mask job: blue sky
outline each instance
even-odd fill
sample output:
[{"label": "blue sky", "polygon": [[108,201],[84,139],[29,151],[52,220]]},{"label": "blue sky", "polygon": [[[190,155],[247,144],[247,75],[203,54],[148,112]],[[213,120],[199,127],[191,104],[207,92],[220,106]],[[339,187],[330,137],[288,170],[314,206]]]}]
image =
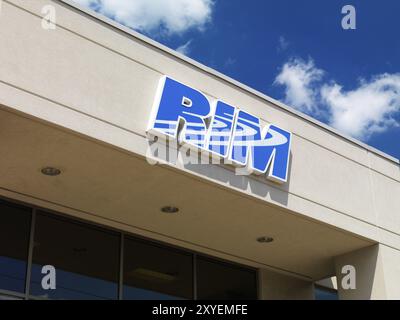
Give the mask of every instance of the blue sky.
[{"label": "blue sky", "polygon": [[[398,32],[400,28],[400,0],[331,0],[327,1],[315,0],[114,0],[74,0],[100,12],[192,58],[328,124],[335,128],[399,159],[400,155],[400,42]],[[343,5],[352,4],[356,10],[356,30],[344,30],[341,25]]]}]

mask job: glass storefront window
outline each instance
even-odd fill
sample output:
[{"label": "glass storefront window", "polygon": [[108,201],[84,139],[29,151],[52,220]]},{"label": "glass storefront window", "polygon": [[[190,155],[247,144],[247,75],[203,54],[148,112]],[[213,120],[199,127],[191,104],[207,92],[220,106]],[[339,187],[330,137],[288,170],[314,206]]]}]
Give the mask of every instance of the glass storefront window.
[{"label": "glass storefront window", "polygon": [[[146,300],[151,299],[221,299],[257,299],[257,279],[255,270],[206,257],[158,243],[123,235],[119,232],[106,229],[40,210],[0,200],[0,299],[117,299],[121,298]],[[49,270],[55,270],[54,289],[48,288]],[[24,292],[28,282],[26,275],[30,275],[29,295]]]},{"label": "glass storefront window", "polygon": [[25,283],[27,267],[28,251],[30,232],[31,209],[16,205],[0,200],[0,289],[22,293],[25,291]]},{"label": "glass storefront window", "polygon": [[124,243],[124,282],[123,299],[193,299],[193,275],[192,254],[187,253],[166,247],[162,247],[152,243],[131,239],[126,239]]},{"label": "glass storefront window", "polygon": [[338,294],[336,290],[332,289],[330,289],[315,285],[315,300],[338,300]]},{"label": "glass storefront window", "polygon": [[207,300],[219,299],[232,300],[238,300],[257,299],[257,279],[255,271],[246,269],[238,266],[222,262],[207,258],[199,257],[197,259],[197,277],[198,299]]},{"label": "glass storefront window", "polygon": [[[120,238],[119,234],[83,224],[50,216],[46,214],[38,213],[36,217],[36,225],[35,230],[30,294],[37,297],[55,299],[118,299],[119,254]],[[44,276],[41,268],[46,265],[54,266],[56,273],[56,290],[44,290],[41,283]]]}]

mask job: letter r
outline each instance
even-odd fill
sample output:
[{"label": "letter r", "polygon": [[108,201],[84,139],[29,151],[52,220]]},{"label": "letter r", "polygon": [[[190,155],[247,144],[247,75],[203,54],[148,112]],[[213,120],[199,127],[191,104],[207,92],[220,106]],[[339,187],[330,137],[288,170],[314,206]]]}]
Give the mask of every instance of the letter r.
[{"label": "letter r", "polygon": [[210,116],[211,109],[210,104],[206,96],[200,92],[168,77],[163,77],[160,82],[158,93],[155,101],[155,105],[153,109],[154,114],[151,118],[148,132],[157,136],[162,135],[176,139],[182,121],[184,125],[178,139],[180,143],[184,142],[197,147],[204,148],[207,129],[205,119]]}]

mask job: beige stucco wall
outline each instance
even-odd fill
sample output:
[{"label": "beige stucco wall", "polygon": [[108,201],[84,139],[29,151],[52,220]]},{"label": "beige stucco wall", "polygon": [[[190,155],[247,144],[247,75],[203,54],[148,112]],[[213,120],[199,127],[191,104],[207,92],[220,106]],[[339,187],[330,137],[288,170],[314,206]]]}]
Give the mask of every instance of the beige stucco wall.
[{"label": "beige stucco wall", "polygon": [[[340,299],[351,299],[355,300],[366,299],[400,299],[400,254],[398,250],[382,245],[376,245],[359,250],[340,256],[335,259],[336,268],[336,272],[338,276],[338,291]],[[345,274],[342,274],[342,268],[347,265],[353,265],[356,271],[355,276],[355,288],[343,289],[341,282]]]},{"label": "beige stucco wall", "polygon": [[297,300],[314,300],[314,286],[313,282],[294,278],[289,276],[282,275],[268,270],[261,269],[259,272],[260,284],[260,299],[265,300],[280,300],[284,299]]},{"label": "beige stucco wall", "polygon": [[[210,99],[219,98],[294,133],[289,182],[282,185],[271,183],[262,177],[228,177],[229,173],[219,171],[219,175],[207,175],[181,167],[180,169],[227,188],[233,189],[252,197],[380,243],[387,249],[382,249],[382,256],[385,260],[396,262],[400,241],[400,171],[398,163],[391,161],[283,108],[271,99],[269,101],[215,75],[208,73],[208,68],[199,68],[197,64],[152,46],[151,41],[143,42],[140,37],[129,31],[131,35],[77,12],[57,1],[45,0],[26,1],[22,0],[4,0],[0,17],[0,104],[139,155],[145,155],[147,144],[145,133],[151,107],[159,79],[163,75],[168,75],[207,94]],[[57,30],[44,30],[41,25],[41,8],[47,4],[55,5],[57,16]],[[387,274],[397,278],[396,268],[388,267]]]}]

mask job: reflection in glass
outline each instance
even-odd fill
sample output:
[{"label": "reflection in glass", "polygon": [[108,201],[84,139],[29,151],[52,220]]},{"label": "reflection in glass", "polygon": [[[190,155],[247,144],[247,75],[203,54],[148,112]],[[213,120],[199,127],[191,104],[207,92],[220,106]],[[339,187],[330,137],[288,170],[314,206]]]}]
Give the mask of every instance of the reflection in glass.
[{"label": "reflection in glass", "polygon": [[22,298],[14,297],[15,296],[1,295],[0,293],[0,300],[22,300]]},{"label": "reflection in glass", "polygon": [[142,242],[140,240],[126,239],[124,245],[124,286],[123,295],[124,299],[158,299],[162,300],[167,299],[191,299],[193,295],[192,255],[169,248],[161,247],[155,244]]},{"label": "reflection in glass", "polygon": [[203,300],[207,299],[212,300],[216,299],[235,300],[246,300],[257,299],[256,271],[245,269],[235,265],[225,263],[202,257],[197,257],[197,276],[198,298]]},{"label": "reflection in glass", "polygon": [[326,288],[318,286],[315,286],[315,300],[338,300],[338,295],[336,290]]},{"label": "reflection in glass", "polygon": [[[60,299],[117,299],[118,295],[119,249],[120,238],[118,234],[83,224],[49,216],[39,213],[36,218],[36,224],[34,240],[33,260],[30,290],[30,294],[41,298]],[[53,265],[56,270],[56,290],[44,290],[41,283],[44,276],[41,272],[44,265]]]},{"label": "reflection in glass", "polygon": [[31,209],[16,205],[0,200],[0,289],[23,293],[25,290],[25,281],[27,264],[31,215]]},{"label": "reflection in glass", "polygon": [[[194,299],[194,282],[198,283],[196,295],[199,299],[257,299],[256,271],[197,255],[193,266],[194,254],[152,242],[128,237],[125,238],[123,257],[120,256],[121,233],[105,230],[101,228],[43,212],[37,211],[34,232],[30,288],[30,298],[37,299],[117,299],[119,290],[120,268],[121,257],[123,261],[123,284],[122,291],[124,299]],[[0,200],[0,285],[1,299],[10,299],[16,293],[24,293],[28,262],[32,209],[10,203]],[[41,272],[44,265],[54,266],[56,273],[56,290],[46,290],[42,285],[42,280],[48,275]],[[317,299],[333,297],[331,292],[316,291]]]}]

